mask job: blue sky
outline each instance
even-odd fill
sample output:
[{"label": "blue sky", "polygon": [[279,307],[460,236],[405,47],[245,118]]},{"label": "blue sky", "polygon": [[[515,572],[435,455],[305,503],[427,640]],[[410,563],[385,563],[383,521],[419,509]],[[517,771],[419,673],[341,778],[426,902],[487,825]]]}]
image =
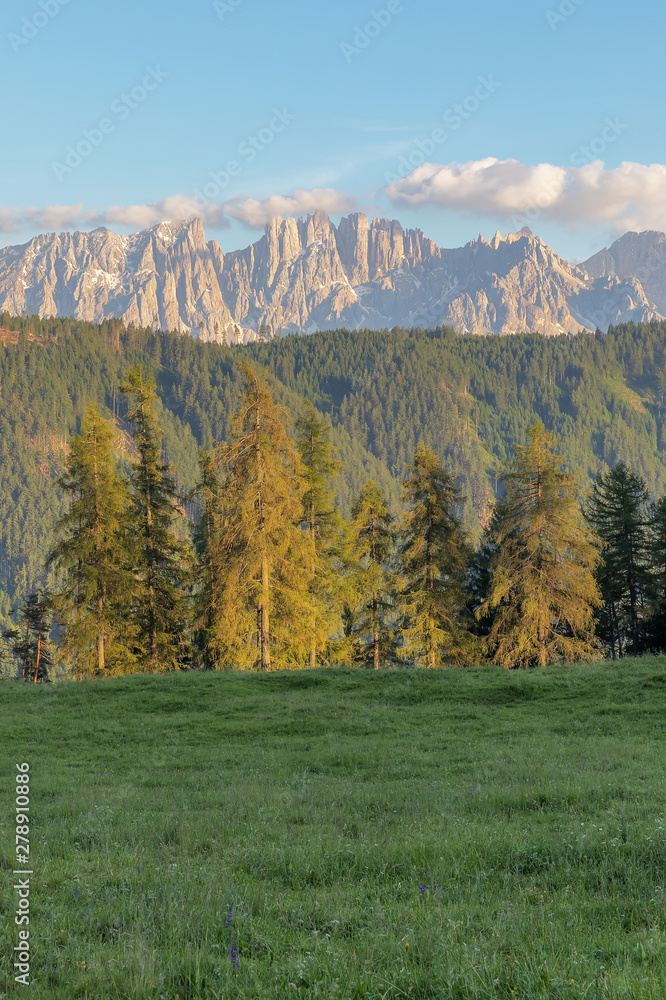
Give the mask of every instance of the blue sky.
[{"label": "blue sky", "polygon": [[666,228],[666,163],[662,69],[666,11],[662,4],[640,0],[630,7],[618,0],[468,0],[464,5],[427,0],[322,3],[318,0],[148,0],[102,4],[87,0],[6,0],[0,12],[3,154],[0,169],[0,244],[22,243],[39,231],[105,225],[124,233],[201,206],[207,233],[229,251],[255,240],[272,212],[300,214],[321,206],[335,218],[355,208],[420,228],[442,246],[457,246],[482,233],[514,231],[525,223],[571,260],[585,258],[629,228]]}]

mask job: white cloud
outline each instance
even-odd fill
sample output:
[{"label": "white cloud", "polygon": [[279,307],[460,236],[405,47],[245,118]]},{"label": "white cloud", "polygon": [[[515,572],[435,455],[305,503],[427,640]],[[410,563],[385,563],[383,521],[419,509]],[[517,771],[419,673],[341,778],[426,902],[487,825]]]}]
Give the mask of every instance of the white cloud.
[{"label": "white cloud", "polygon": [[523,210],[538,198],[550,203],[560,195],[565,183],[565,169],[543,164],[530,168],[514,160],[500,161],[494,158],[487,158],[482,160],[442,165],[426,163],[418,167],[404,179],[390,183],[384,191],[392,200],[413,206],[429,204],[460,211],[508,213]]},{"label": "white cloud", "polygon": [[96,212],[84,211],[81,203],[71,206],[50,206],[40,209],[29,209],[27,213],[42,229],[51,230],[77,224],[79,220],[92,220],[96,219]]},{"label": "white cloud", "polygon": [[404,178],[387,185],[383,192],[395,203],[412,206],[437,206],[453,211],[484,213],[499,217],[523,217],[528,221],[541,215],[571,227],[581,223],[603,223],[619,231],[650,229],[666,229],[666,165],[624,162],[615,168],[606,168],[602,161],[597,160],[580,167],[563,167],[545,163],[530,167],[514,159],[487,158],[482,160],[447,164],[424,163]]},{"label": "white cloud", "polygon": [[0,232],[7,233],[18,231],[22,228],[17,222],[18,216],[17,210],[0,207]]},{"label": "white cloud", "polygon": [[272,218],[278,216],[303,215],[321,210],[331,214],[342,214],[354,210],[356,203],[353,198],[332,188],[306,190],[297,189],[292,196],[274,195],[260,201],[252,198],[238,198],[228,202],[224,206],[227,215],[253,228],[261,228]]},{"label": "white cloud", "polygon": [[124,206],[112,206],[102,211],[84,210],[82,204],[49,206],[42,208],[17,209],[0,207],[0,232],[8,233],[34,230],[49,231],[75,227],[89,229],[98,226],[132,226],[142,229],[155,225],[162,221],[178,221],[195,217],[200,217],[206,227],[222,228],[230,225],[230,220],[235,219],[250,227],[261,229],[273,216],[304,215],[320,209],[333,214],[342,214],[355,208],[355,202],[353,198],[332,188],[317,188],[310,190],[297,189],[291,196],[276,195],[260,200],[249,198],[237,198],[224,203],[203,202],[185,194],[177,194],[153,203]]},{"label": "white cloud", "polygon": [[83,205],[79,203],[71,206],[62,205],[39,208],[32,207],[24,209],[8,208],[0,207],[0,232],[17,232],[30,228],[36,228],[42,230],[56,229],[92,222],[97,218],[97,212],[84,212]]},{"label": "white cloud", "polygon": [[230,225],[224,211],[224,206],[213,203],[202,204],[188,195],[177,194],[150,204],[139,204],[128,206],[112,206],[99,215],[99,224],[112,224],[147,228],[165,220],[179,221],[195,217],[201,218],[205,224],[215,228],[220,228]]}]

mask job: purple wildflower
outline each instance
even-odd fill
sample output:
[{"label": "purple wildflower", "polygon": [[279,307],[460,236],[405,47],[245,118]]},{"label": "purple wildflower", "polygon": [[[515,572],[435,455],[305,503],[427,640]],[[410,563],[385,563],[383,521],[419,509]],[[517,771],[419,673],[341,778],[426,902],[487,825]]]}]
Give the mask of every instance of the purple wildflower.
[{"label": "purple wildflower", "polygon": [[226,916],[225,927],[230,927],[232,923],[233,915],[233,908],[234,907],[230,906]]},{"label": "purple wildflower", "polygon": [[79,896],[79,890],[77,889],[75,889],[73,894],[75,899],[77,899]]},{"label": "purple wildflower", "polygon": [[229,956],[230,960],[236,971],[238,971],[240,967],[239,957],[239,953],[236,945],[232,944],[229,950]]},{"label": "purple wildflower", "polygon": [[426,895],[426,889],[425,885],[421,884],[419,887],[419,891],[422,899],[423,900],[425,901]]}]

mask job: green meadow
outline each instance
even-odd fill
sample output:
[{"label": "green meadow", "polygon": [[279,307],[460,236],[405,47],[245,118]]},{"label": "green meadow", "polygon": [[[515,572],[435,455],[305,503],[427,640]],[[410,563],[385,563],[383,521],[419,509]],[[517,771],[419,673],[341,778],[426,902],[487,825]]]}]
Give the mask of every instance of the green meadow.
[{"label": "green meadow", "polygon": [[[647,658],[514,673],[492,668],[432,671],[322,670],[271,674],[189,673],[46,685],[0,684],[0,943],[0,996],[55,1000],[80,998],[186,1000],[289,998],[488,1000],[663,1000],[666,996],[666,863],[664,755],[666,731],[666,658]],[[30,763],[31,991],[14,983],[13,948],[17,944],[14,840],[16,763]]]}]

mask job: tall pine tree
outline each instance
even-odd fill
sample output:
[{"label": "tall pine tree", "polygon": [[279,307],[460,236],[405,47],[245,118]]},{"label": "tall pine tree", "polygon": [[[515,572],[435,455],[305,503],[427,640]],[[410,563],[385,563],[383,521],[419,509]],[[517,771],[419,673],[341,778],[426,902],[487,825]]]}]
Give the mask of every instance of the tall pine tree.
[{"label": "tall pine tree", "polygon": [[219,528],[211,539],[212,563],[215,580],[213,603],[215,625],[209,631],[214,660],[221,665],[269,670],[281,667],[304,667],[310,650],[313,607],[310,590],[312,555],[309,536],[302,530],[304,485],[300,458],[285,428],[286,413],[273,402],[266,380],[247,364],[243,364],[244,393],[232,424],[232,441],[220,454],[221,487]]},{"label": "tall pine tree", "polygon": [[129,672],[135,665],[129,616],[134,581],[131,572],[132,544],[129,521],[129,498],[126,485],[119,475],[113,447],[117,434],[111,422],[103,418],[95,407],[89,406],[82,421],[80,433],[71,442],[64,472],[55,484],[71,498],[69,508],[56,525],[56,532],[60,537],[47,560],[61,575],[63,584],[55,599],[58,616],[63,627],[62,650],[80,677]]},{"label": "tall pine tree", "polygon": [[539,421],[530,427],[527,447],[515,445],[515,458],[502,476],[505,492],[495,511],[490,590],[487,600],[477,613],[481,617],[486,610],[494,611],[494,620],[485,644],[495,663],[504,667],[544,666],[557,661],[573,662],[592,658],[596,652],[593,613],[600,600],[594,577],[598,556],[591,533],[580,515],[578,491],[570,475],[562,471],[562,459],[555,454],[553,438]]},{"label": "tall pine tree", "polygon": [[176,534],[175,521],[185,518],[181,500],[168,463],[161,460],[163,436],[155,414],[156,389],[154,380],[138,364],[127,372],[119,387],[120,392],[132,398],[133,402],[127,419],[133,426],[132,434],[138,451],[138,459],[133,463],[130,490],[135,530],[134,564],[135,580],[134,620],[138,655],[142,667],[153,672],[175,669],[187,662],[189,655],[187,636],[188,613],[184,588],[190,571],[190,549]]}]

